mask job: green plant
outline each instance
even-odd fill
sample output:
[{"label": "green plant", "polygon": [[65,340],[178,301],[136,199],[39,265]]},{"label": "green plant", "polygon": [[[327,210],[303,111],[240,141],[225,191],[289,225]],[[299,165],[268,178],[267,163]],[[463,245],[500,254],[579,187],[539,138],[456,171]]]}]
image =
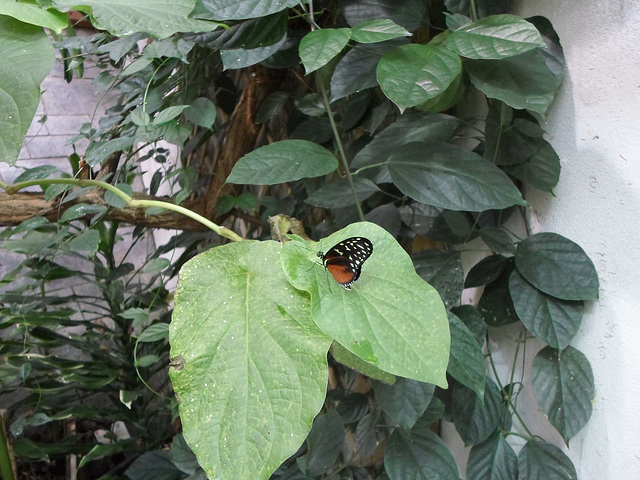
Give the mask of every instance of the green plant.
[{"label": "green plant", "polygon": [[[561,449],[536,437],[535,428],[523,421],[517,404],[528,374],[519,368],[533,337],[547,345],[536,354],[530,376],[538,405],[567,442],[588,422],[594,396],[592,372],[585,356],[569,344],[580,328],[585,302],[598,298],[598,281],[593,264],[578,245],[555,233],[529,233],[525,187],[551,192],[559,180],[560,162],[540,125],[565,72],[560,41],[546,18],[525,19],[509,14],[511,2],[348,1],[315,3],[246,1],[233,9],[222,0],[178,1],[174,10],[152,18],[140,9],[140,2],[160,8],[161,1],[137,2],[84,2],[95,24],[117,36],[136,30],[134,36],[60,39],[59,47],[99,55],[106,69],[96,83],[120,90],[119,100],[96,129],[85,128],[87,164],[100,170],[98,180],[52,179],[52,169],[29,170],[12,186],[1,184],[10,195],[31,184],[43,186],[45,201],[64,193],[68,206],[78,197],[87,200],[64,211],[60,230],[41,218],[29,220],[4,235],[26,235],[4,247],[26,249],[52,263],[52,255],[80,243],[93,263],[113,249],[116,224],[109,223],[117,209],[145,208],[167,227],[173,220],[164,210],[187,214],[230,240],[253,238],[212,248],[188,261],[195,253],[219,242],[185,233],[173,241],[188,248],[166,272],[182,270],[170,329],[173,385],[178,397],[185,438],[210,478],[459,478],[454,457],[433,429],[441,421],[451,421],[470,451],[466,478],[576,477],[575,469]],[[352,292],[341,289],[316,262],[317,253],[350,236],[367,236],[375,248]],[[164,294],[140,305],[96,276],[96,284],[107,291],[108,315],[125,330],[114,349],[128,348],[120,375],[132,377],[131,389],[160,401],[138,383],[131,360],[130,320],[155,307]],[[137,458],[126,473],[135,480],[153,469],[173,478],[201,475],[182,437],[176,437],[171,452],[150,451]],[[176,192],[169,200],[132,195],[130,186],[139,166],[141,143],[152,147],[143,159],[153,157],[162,166],[149,187],[150,196],[165,182]],[[17,382],[26,362],[17,362],[39,337],[38,326],[20,327],[10,306],[5,324],[23,337],[2,353]],[[505,373],[496,368],[490,338],[505,335],[515,344],[512,367]],[[53,278],[40,273],[35,285],[44,291],[33,307],[16,314],[36,318],[51,310],[45,285]],[[183,147],[179,166],[170,166],[159,138]],[[473,248],[482,250],[465,278],[460,252]],[[461,304],[462,289],[484,287],[475,305]],[[66,318],[57,310],[49,325],[51,332],[73,313],[65,309]],[[141,444],[139,452],[157,448],[171,436]],[[124,8],[134,23],[118,23],[115,8]],[[487,108],[479,114],[463,114],[465,103]],[[139,51],[136,42],[149,34],[158,38]],[[526,441],[517,456],[510,441],[519,436]],[[126,390],[106,377],[101,389]],[[82,337],[90,341],[95,322],[91,318]],[[62,11],[74,4],[59,0],[52,3]],[[93,189],[90,198],[85,190],[67,191],[70,186]],[[120,267],[108,260],[107,276]],[[36,378],[29,372],[21,380],[27,385]],[[21,268],[39,269],[40,259]],[[90,305],[79,305],[74,311],[91,311]],[[100,198],[98,186],[112,193]],[[143,285],[133,299],[153,285]]]}]

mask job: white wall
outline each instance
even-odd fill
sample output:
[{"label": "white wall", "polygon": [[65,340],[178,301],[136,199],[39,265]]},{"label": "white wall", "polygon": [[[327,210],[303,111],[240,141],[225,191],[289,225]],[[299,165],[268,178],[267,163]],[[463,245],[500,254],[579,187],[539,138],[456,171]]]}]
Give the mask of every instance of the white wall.
[{"label": "white wall", "polygon": [[[600,300],[588,305],[582,328],[572,344],[587,356],[593,368],[596,385],[596,398],[590,422],[571,442],[567,453],[575,464],[580,479],[640,479],[640,0],[520,0],[518,13],[525,17],[539,15],[549,18],[558,33],[566,55],[568,73],[560,92],[550,110],[547,127],[548,138],[560,156],[562,164],[560,182],[555,191],[556,196],[530,191],[525,195],[533,207],[534,222],[539,223],[537,230],[558,232],[581,245],[596,265],[601,285]],[[530,425],[546,439],[562,445],[561,440],[540,421]],[[532,357],[538,349],[533,349],[527,354]]]}]

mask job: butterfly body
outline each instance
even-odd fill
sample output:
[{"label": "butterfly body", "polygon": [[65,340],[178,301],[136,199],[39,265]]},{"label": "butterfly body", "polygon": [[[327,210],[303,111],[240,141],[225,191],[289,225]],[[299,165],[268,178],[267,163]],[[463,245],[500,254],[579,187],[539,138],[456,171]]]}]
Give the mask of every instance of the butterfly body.
[{"label": "butterfly body", "polygon": [[373,244],[367,239],[363,237],[351,237],[340,242],[328,250],[326,253],[318,252],[318,256],[321,260],[323,265],[344,288],[351,289],[351,285],[359,278],[361,271],[362,265],[369,257],[373,250]]}]

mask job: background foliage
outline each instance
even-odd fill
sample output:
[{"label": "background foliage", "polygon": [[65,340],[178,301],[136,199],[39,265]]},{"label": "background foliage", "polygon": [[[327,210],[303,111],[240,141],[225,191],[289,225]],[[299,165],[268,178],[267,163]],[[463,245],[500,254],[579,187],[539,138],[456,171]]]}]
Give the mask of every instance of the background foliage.
[{"label": "background foliage", "polygon": [[[93,82],[98,90],[118,93],[106,115],[77,133],[90,141],[83,158],[70,157],[74,178],[48,166],[26,169],[6,194],[37,184],[43,191],[33,197],[52,207],[2,232],[3,248],[25,259],[2,279],[0,369],[12,446],[26,475],[57,475],[65,456],[80,455],[79,473],[102,478],[216,478],[460,478],[453,455],[437,434],[442,422],[451,422],[470,451],[466,478],[576,478],[575,468],[560,448],[539,438],[519,413],[518,397],[530,387],[541,410],[567,443],[589,420],[595,393],[589,360],[569,343],[579,330],[586,302],[598,299],[598,280],[592,263],[579,246],[556,233],[529,233],[525,193],[530,187],[551,193],[560,175],[560,160],[544,136],[544,116],[564,76],[564,61],[558,37],[547,19],[512,16],[510,1],[377,1],[293,2],[202,0],[37,1],[0,3],[0,46],[4,52],[0,110],[10,112],[2,137],[1,160],[13,164],[37,106],[39,86],[54,60],[47,29],[61,53],[70,82],[91,58],[102,70]],[[376,247],[352,293],[339,288],[312,259],[341,239],[365,234]],[[497,371],[491,349],[493,336],[506,336],[514,342],[514,362],[508,372]],[[101,32],[89,37],[72,36],[63,13],[72,7],[82,10]],[[180,231],[166,245],[147,250],[149,227],[178,227]],[[218,236],[167,211],[180,209],[209,217]],[[181,276],[168,346],[171,294],[162,286],[188,262]],[[402,300],[377,318],[373,309],[355,307],[385,295]],[[156,162],[151,183],[141,184],[141,160]],[[526,345],[538,347],[529,376],[519,366],[529,354]],[[463,269],[461,252],[481,246],[482,253]],[[254,240],[220,246],[234,231]],[[462,290],[477,288],[476,301],[462,304]],[[410,346],[417,358],[401,366],[397,363]],[[283,248],[268,239],[284,240],[288,231],[299,234]],[[166,143],[180,146],[179,158],[173,158]],[[329,237],[318,245],[305,240]]]}]

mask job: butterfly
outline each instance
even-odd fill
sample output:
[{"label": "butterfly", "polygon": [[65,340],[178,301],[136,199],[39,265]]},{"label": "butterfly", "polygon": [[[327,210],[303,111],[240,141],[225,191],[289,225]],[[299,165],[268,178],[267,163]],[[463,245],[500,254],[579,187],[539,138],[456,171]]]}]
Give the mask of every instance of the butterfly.
[{"label": "butterfly", "polygon": [[373,245],[371,241],[363,237],[351,237],[340,242],[331,248],[325,254],[321,251],[317,253],[323,265],[343,287],[350,290],[352,285],[360,276],[363,263],[367,260],[372,253],[373,249]]}]

